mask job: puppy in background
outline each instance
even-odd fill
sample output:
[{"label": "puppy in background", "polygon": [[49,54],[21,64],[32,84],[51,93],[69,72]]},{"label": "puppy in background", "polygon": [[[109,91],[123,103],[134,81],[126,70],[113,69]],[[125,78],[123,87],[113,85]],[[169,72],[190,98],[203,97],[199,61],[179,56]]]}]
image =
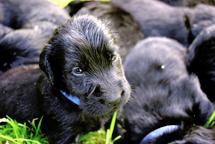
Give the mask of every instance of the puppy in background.
[{"label": "puppy in background", "polygon": [[125,59],[124,67],[126,76],[133,90],[129,102],[124,106],[123,113],[123,121],[119,120],[121,123],[121,127],[118,132],[122,134],[122,144],[137,144],[165,144],[169,143],[174,144],[183,144],[187,143],[198,144],[210,144],[215,143],[214,138],[214,129],[206,129],[200,126],[205,124],[214,111],[214,105],[209,101],[207,97],[202,91],[198,80],[196,76],[189,75],[186,68],[186,49],[182,45],[175,41],[167,38],[160,38],[148,38],[138,43]]},{"label": "puppy in background", "polygon": [[124,75],[121,59],[117,51],[117,47],[114,43],[110,30],[99,20],[89,15],[75,17],[62,26],[57,29],[40,55],[40,66],[41,70],[36,66],[23,66],[8,71],[0,76],[0,117],[7,115],[20,121],[24,121],[43,116],[43,130],[48,135],[50,143],[63,144],[68,144],[74,142],[76,135],[100,128],[101,119],[109,117],[117,109],[127,102],[130,94],[130,87]]},{"label": "puppy in background", "polygon": [[39,62],[39,56],[42,49],[48,41],[56,28],[64,23],[70,18],[68,14],[64,10],[53,4],[50,1],[46,0],[0,0],[0,73],[21,65],[38,64]]}]

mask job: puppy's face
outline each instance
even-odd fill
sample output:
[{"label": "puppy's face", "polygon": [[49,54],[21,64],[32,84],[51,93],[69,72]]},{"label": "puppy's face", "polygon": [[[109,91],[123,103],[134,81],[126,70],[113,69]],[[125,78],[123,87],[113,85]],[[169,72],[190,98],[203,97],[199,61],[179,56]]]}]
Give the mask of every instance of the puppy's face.
[{"label": "puppy's face", "polygon": [[[177,43],[168,39],[158,38],[150,38],[152,39],[145,40],[139,43],[131,52],[127,57],[125,63],[125,74],[133,89],[130,100],[124,107],[125,121],[125,125],[127,132],[126,138],[131,139],[131,143],[140,142],[145,136],[151,132],[158,134],[159,132],[156,133],[155,130],[161,127],[173,125],[177,125],[178,127],[183,129],[183,126],[191,123],[204,124],[213,110],[213,106],[202,92],[200,88],[198,80],[194,77],[188,76],[185,65],[185,49]],[[177,131],[173,136],[171,129],[166,129],[159,133],[164,137],[162,142],[159,136],[152,139],[152,143],[162,143],[164,144],[178,139],[182,137],[181,131]],[[171,135],[164,135],[169,133]]]},{"label": "puppy's face", "polygon": [[[80,108],[86,113],[97,116],[103,116],[111,113],[115,110],[122,104],[126,103],[130,94],[130,86],[125,78],[121,62],[121,58],[117,52],[117,47],[113,43],[112,39],[109,32],[100,21],[92,17],[86,16],[81,16],[75,18],[64,25],[64,26],[57,30],[54,36],[50,41],[48,46],[41,55],[42,62],[41,67],[45,72],[55,87],[60,90],[66,91],[66,92],[76,96],[80,99]],[[48,64],[48,66],[44,65]]]}]

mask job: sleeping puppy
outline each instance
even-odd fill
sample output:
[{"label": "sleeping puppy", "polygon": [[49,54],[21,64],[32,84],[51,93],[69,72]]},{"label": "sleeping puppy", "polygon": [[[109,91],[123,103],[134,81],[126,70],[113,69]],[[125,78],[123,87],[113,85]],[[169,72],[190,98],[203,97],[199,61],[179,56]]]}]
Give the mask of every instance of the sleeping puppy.
[{"label": "sleeping puppy", "polygon": [[174,39],[181,43],[185,45],[189,44],[188,38],[189,30],[187,29],[186,22],[185,12],[184,8],[179,8],[171,6],[168,5],[162,2],[155,0],[126,0],[126,2],[123,0],[112,0],[113,4],[118,7],[122,9],[131,15],[137,23],[139,25],[140,29],[144,35],[145,39],[147,37],[157,36],[162,36]]},{"label": "sleeping puppy", "polygon": [[46,0],[5,0],[7,1],[1,0],[0,3],[0,58],[1,56],[0,63],[0,73],[7,71],[7,70],[21,65],[25,65],[30,64],[39,63],[39,55],[42,49],[45,45],[54,31],[58,26],[62,24],[68,19],[69,19],[69,15],[62,9],[56,6],[50,2]]},{"label": "sleeping puppy", "polygon": [[[12,31],[7,33],[3,36],[0,39],[0,58],[1,56],[0,63],[0,72],[4,72],[12,68],[19,67],[17,66],[23,65],[34,64],[38,64],[39,62],[39,56],[42,49],[44,47],[54,30],[53,28],[56,28],[56,26],[49,25],[52,27],[49,29],[44,30],[38,29],[21,29]],[[1,28],[0,32],[3,31]]]},{"label": "sleeping puppy", "polygon": [[0,23],[6,26],[13,28],[13,29],[30,28],[38,27],[39,28],[46,25],[46,23],[51,23],[55,25],[61,25],[65,20],[69,18],[68,14],[63,10],[49,1],[47,0],[21,0],[23,1],[17,0],[6,0],[8,1],[1,0],[0,3]]},{"label": "sleeping puppy", "polygon": [[77,135],[83,133],[100,128],[101,120],[109,117],[117,109],[127,102],[130,94],[130,87],[124,75],[121,59],[117,52],[117,47],[114,43],[111,33],[105,25],[97,19],[91,16],[86,15],[75,17],[57,29],[40,56],[40,67],[43,72],[42,74],[37,66],[28,67],[24,66],[11,70],[3,74],[0,78],[0,116],[8,115],[18,120],[22,121],[43,116],[43,130],[48,135],[50,143],[65,144],[72,143]]},{"label": "sleeping puppy", "polygon": [[201,87],[203,90],[207,95],[211,101],[215,103],[215,89],[214,91],[215,83],[215,65],[214,67],[215,59],[215,42],[214,44],[215,38],[215,25],[213,25],[203,30],[197,37],[194,41],[189,48],[188,56],[187,57],[187,61],[188,69],[190,73],[195,73],[199,78],[201,85]]},{"label": "sleeping puppy", "polygon": [[[125,60],[125,65],[124,65],[126,77],[131,85],[133,90],[129,102],[124,106],[122,119],[123,117],[124,121],[121,121],[121,127],[125,129],[123,130],[119,127],[118,132],[123,135],[123,139],[122,143],[134,144],[158,143],[166,144],[167,143],[173,143],[186,137],[185,135],[191,135],[189,132],[190,127],[194,124],[199,125],[203,125],[208,120],[214,109],[213,105],[207,98],[205,94],[201,91],[198,80],[195,76],[189,76],[186,69],[185,63],[186,49],[174,40],[163,38],[147,38],[146,40],[140,41],[128,55]],[[214,132],[211,130],[212,135],[194,136],[203,139],[209,137],[214,141]],[[197,144],[198,140],[193,138],[195,141]]]},{"label": "sleeping puppy", "polygon": [[[113,4],[127,12],[132,16],[139,26],[145,37],[156,36],[162,36],[174,39],[186,46],[190,45],[195,37],[201,32],[201,30],[215,23],[215,8],[212,6],[201,4],[198,5],[193,8],[183,7],[176,7],[168,5],[160,1],[154,0],[133,0],[131,1],[127,0],[126,2],[123,0],[112,0]],[[175,3],[180,2],[178,3],[183,3],[183,0],[179,2],[178,0],[174,0]],[[172,0],[164,0],[170,2]],[[144,10],[144,15],[143,13]]]}]

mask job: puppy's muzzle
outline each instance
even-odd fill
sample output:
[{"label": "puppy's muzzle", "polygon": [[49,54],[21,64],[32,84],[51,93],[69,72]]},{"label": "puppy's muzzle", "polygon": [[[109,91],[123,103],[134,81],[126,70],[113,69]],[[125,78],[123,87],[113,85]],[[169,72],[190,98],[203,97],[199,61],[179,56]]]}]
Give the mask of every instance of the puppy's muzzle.
[{"label": "puppy's muzzle", "polygon": [[120,80],[118,81],[114,84],[113,85],[109,84],[96,84],[92,90],[91,91],[89,97],[94,97],[94,99],[96,99],[99,103],[103,104],[116,106],[120,105],[121,101],[121,100],[125,95],[125,90],[123,88],[122,81]]}]

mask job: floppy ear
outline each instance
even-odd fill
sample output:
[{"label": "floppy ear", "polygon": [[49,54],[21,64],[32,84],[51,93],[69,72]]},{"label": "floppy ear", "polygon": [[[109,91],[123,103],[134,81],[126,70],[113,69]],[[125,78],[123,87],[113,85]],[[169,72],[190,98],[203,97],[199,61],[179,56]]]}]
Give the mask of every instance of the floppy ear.
[{"label": "floppy ear", "polygon": [[50,56],[49,47],[47,47],[49,46],[45,47],[40,55],[40,59],[39,64],[41,70],[45,73],[52,85],[54,84],[54,77],[52,69],[50,63],[50,59],[49,61]]}]

